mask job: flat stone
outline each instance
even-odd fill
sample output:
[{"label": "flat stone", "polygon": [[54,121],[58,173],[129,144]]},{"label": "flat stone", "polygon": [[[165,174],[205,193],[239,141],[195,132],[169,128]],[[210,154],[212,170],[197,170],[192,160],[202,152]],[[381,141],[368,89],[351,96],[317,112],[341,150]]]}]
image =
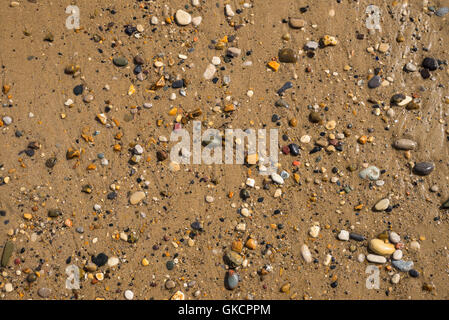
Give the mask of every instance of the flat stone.
[{"label": "flat stone", "polygon": [[202,21],[202,17],[200,16],[196,16],[198,17],[194,17],[192,20],[192,25],[196,27],[200,25]]},{"label": "flat stone", "polygon": [[369,88],[373,89],[377,88],[381,85],[382,81],[381,77],[376,75],[369,80],[368,85]]},{"label": "flat stone", "polygon": [[369,254],[366,257],[366,259],[370,262],[379,264],[383,264],[387,262],[386,258],[382,256],[379,255]]},{"label": "flat stone", "polygon": [[127,65],[128,64],[128,60],[126,58],[122,57],[115,57],[113,60],[114,65],[121,67],[123,67]]},{"label": "flat stone", "polygon": [[403,256],[403,254],[402,250],[396,250],[393,254],[392,258],[395,260],[401,260]]},{"label": "flat stone", "polygon": [[192,22],[192,18],[190,14],[183,10],[179,9],[175,14],[175,19],[178,25],[185,26],[191,23]]},{"label": "flat stone", "polygon": [[241,51],[243,51],[239,48],[233,47],[229,47],[231,48],[228,48],[226,53],[227,55],[228,56],[232,58],[239,57],[241,55]]},{"label": "flat stone", "polygon": [[284,48],[284,49],[279,50],[278,54],[279,58],[279,61],[285,63],[296,63],[298,59],[296,54],[293,49],[288,48]]},{"label": "flat stone", "polygon": [[298,18],[290,18],[289,20],[289,24],[291,28],[296,29],[300,29],[305,27],[306,25],[306,21],[302,19]]},{"label": "flat stone", "polygon": [[392,261],[392,265],[397,269],[400,271],[404,272],[408,272],[413,269],[414,265],[413,261],[408,261],[398,260],[396,261]]},{"label": "flat stone", "polygon": [[234,251],[230,251],[228,252],[227,252],[224,259],[227,264],[231,267],[236,267],[240,266],[243,262],[244,258],[241,255]]},{"label": "flat stone", "polygon": [[211,80],[213,78],[216,71],[216,67],[212,64],[209,64],[206,69],[204,73],[203,72],[203,77],[207,80]]},{"label": "flat stone", "polygon": [[10,241],[7,241],[4,246],[1,261],[1,267],[7,267],[8,264],[14,250],[14,243]]},{"label": "flat stone", "polygon": [[344,230],[343,231],[342,229],[338,235],[338,239],[342,241],[349,241],[349,239],[350,235],[348,231]]},{"label": "flat stone", "polygon": [[399,139],[394,142],[393,147],[399,150],[413,150],[417,147],[417,143],[415,141],[408,139]]},{"label": "flat stone", "polygon": [[272,173],[271,176],[271,177],[273,181],[274,182],[281,185],[284,184],[284,180],[280,175],[276,173]]},{"label": "flat stone", "polygon": [[407,63],[405,66],[405,70],[408,72],[416,72],[417,70],[417,66],[414,64],[410,62],[411,63]]},{"label": "flat stone", "polygon": [[319,43],[315,41],[309,41],[305,44],[304,49],[307,50],[314,50],[318,49],[319,45]]},{"label": "flat stone", "polygon": [[396,244],[400,242],[401,240],[400,236],[395,232],[390,232],[389,235],[389,239],[391,243]]},{"label": "flat stone", "polygon": [[388,199],[383,199],[376,203],[375,207],[374,207],[376,211],[382,211],[386,210],[389,206],[390,204],[390,200]]},{"label": "flat stone", "polygon": [[232,290],[236,288],[238,286],[239,280],[238,274],[234,271],[233,270],[229,270],[226,275],[225,280],[225,286],[228,290]]},{"label": "flat stone", "polygon": [[113,267],[119,264],[120,261],[118,257],[110,257],[108,260],[107,264],[109,267]]},{"label": "flat stone", "polygon": [[413,169],[413,172],[418,175],[422,176],[426,176],[432,173],[435,167],[433,163],[429,162],[419,162],[421,163],[416,163]]},{"label": "flat stone", "polygon": [[146,197],[145,192],[141,191],[136,191],[138,192],[135,192],[131,195],[129,200],[130,202],[130,204],[135,205],[142,201],[145,197]]},{"label": "flat stone", "polygon": [[398,284],[400,280],[400,275],[396,273],[396,275],[395,273],[391,279],[391,283],[394,284]]},{"label": "flat stone", "polygon": [[234,17],[235,14],[231,6],[232,5],[226,4],[225,9],[225,15],[228,17]]},{"label": "flat stone", "polygon": [[359,173],[359,177],[363,179],[368,179],[372,181],[375,181],[379,179],[380,175],[380,171],[377,167],[373,166],[371,166],[363,170]]},{"label": "flat stone", "polygon": [[49,297],[51,293],[51,289],[43,287],[44,288],[40,288],[37,293],[38,293],[39,296],[43,298],[47,298]]}]

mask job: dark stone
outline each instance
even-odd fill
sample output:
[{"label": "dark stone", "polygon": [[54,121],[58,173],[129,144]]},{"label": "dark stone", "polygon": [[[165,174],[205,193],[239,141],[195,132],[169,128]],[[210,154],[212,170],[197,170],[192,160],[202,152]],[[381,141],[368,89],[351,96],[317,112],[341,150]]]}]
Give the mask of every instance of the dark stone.
[{"label": "dark stone", "polygon": [[438,69],[438,62],[437,60],[433,58],[428,57],[424,59],[422,63],[422,67],[423,67],[429,70],[430,71],[434,71]]},{"label": "dark stone", "polygon": [[134,63],[138,65],[143,65],[145,62],[144,58],[142,56],[138,55],[134,57]]},{"label": "dark stone", "polygon": [[49,209],[48,212],[48,216],[52,218],[54,218],[58,217],[62,215],[62,211],[58,209]]},{"label": "dark stone", "polygon": [[293,143],[289,145],[290,153],[294,156],[296,156],[300,155],[300,149],[298,145]]},{"label": "dark stone", "polygon": [[54,167],[57,161],[57,158],[56,157],[52,157],[52,158],[47,159],[46,164],[45,162],[46,167],[51,169],[52,168]]},{"label": "dark stone", "polygon": [[285,83],[277,92],[278,95],[282,95],[285,91],[293,87],[293,83],[289,81]]},{"label": "dark stone", "polygon": [[184,87],[184,80],[180,79],[182,80],[177,80],[172,83],[172,88],[180,88]]},{"label": "dark stone", "polygon": [[382,80],[381,77],[376,75],[370,79],[368,83],[368,87],[372,89],[377,88],[381,85]]},{"label": "dark stone", "polygon": [[106,254],[102,253],[101,253],[96,256],[92,256],[92,261],[97,267],[101,267],[105,265],[106,264],[108,260],[108,256]]},{"label": "dark stone", "polygon": [[421,68],[420,73],[423,79],[427,79],[430,78],[431,75],[428,69],[422,69]]},{"label": "dark stone", "polygon": [[349,235],[350,239],[357,241],[363,241],[367,239],[362,235],[354,233],[350,233]]},{"label": "dark stone", "polygon": [[82,94],[84,90],[83,84],[82,86],[81,84],[76,86],[75,86],[73,90],[73,93],[77,96]]},{"label": "dark stone", "polygon": [[248,190],[246,189],[242,189],[240,192],[240,197],[244,200],[248,200],[246,199],[250,198],[250,194]]},{"label": "dark stone", "polygon": [[284,49],[279,50],[278,54],[279,58],[279,61],[285,63],[296,63],[298,59],[296,54],[295,54],[294,50],[288,48],[284,48]]},{"label": "dark stone", "polygon": [[168,262],[167,260],[166,267],[168,270],[172,270],[173,269],[175,265],[173,261],[171,260],[169,260]]},{"label": "dark stone", "polygon": [[235,271],[231,270],[229,270],[226,275],[225,278],[225,285],[226,289],[231,290],[235,289],[238,285],[239,279],[238,275]]},{"label": "dark stone", "polygon": [[414,165],[413,172],[418,175],[422,176],[426,176],[430,174],[434,169],[435,167],[433,163],[429,162],[421,162]]},{"label": "dark stone", "polygon": [[409,275],[414,278],[415,278],[419,277],[419,272],[417,270],[413,269],[409,271]]}]

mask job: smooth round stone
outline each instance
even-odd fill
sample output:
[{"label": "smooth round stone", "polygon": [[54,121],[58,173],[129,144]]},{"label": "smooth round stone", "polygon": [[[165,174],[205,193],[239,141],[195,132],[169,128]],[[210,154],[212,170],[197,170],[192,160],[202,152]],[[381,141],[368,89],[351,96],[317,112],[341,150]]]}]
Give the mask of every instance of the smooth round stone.
[{"label": "smooth round stone", "polygon": [[73,92],[76,96],[78,96],[82,94],[84,90],[84,86],[82,85],[78,85],[74,87]]},{"label": "smooth round stone", "polygon": [[202,17],[200,16],[196,16],[198,17],[194,17],[192,20],[193,27],[194,26],[196,27],[200,25],[202,21]]},{"label": "smooth round stone", "polygon": [[416,270],[413,269],[409,271],[409,275],[414,278],[420,277],[419,276],[419,272]]},{"label": "smooth round stone", "polygon": [[109,258],[107,263],[109,267],[113,267],[119,264],[119,258],[117,257],[111,257]]},{"label": "smooth round stone", "polygon": [[226,274],[225,281],[225,287],[230,290],[231,290],[235,289],[238,285],[239,279],[238,274],[232,270],[231,270]]},{"label": "smooth round stone", "polygon": [[392,284],[398,284],[400,280],[400,275],[396,273],[391,279]]},{"label": "smooth round stone", "polygon": [[175,288],[176,287],[176,283],[174,281],[170,280],[169,280],[165,282],[165,285],[166,289],[170,290],[171,289]]},{"label": "smooth round stone", "polygon": [[377,239],[372,239],[369,244],[369,248],[375,253],[379,255],[389,255],[393,254],[396,249],[395,249],[394,245],[387,243],[386,244],[383,240]]},{"label": "smooth round stone", "polygon": [[369,254],[366,257],[367,261],[374,263],[383,264],[387,261],[385,257],[379,255]]},{"label": "smooth round stone", "polygon": [[175,265],[174,261],[170,260],[168,262],[167,260],[166,267],[168,270],[173,270],[173,269]]},{"label": "smooth round stone", "polygon": [[421,247],[420,246],[419,242],[415,241],[412,241],[410,244],[410,249],[417,251],[419,251]]},{"label": "smooth round stone", "polygon": [[137,191],[139,192],[134,192],[131,196],[129,202],[130,200],[130,204],[135,205],[139,203],[146,197],[145,192],[141,191]]},{"label": "smooth round stone", "polygon": [[132,300],[134,297],[134,293],[130,290],[126,290],[124,293],[125,298],[128,300]]},{"label": "smooth round stone", "polygon": [[372,89],[377,88],[381,85],[382,81],[381,77],[376,75],[370,79],[368,83],[368,87]]},{"label": "smooth round stone", "polygon": [[429,57],[427,57],[423,60],[422,65],[423,67],[431,71],[434,71],[438,69],[438,61],[436,59]]},{"label": "smooth round stone", "polygon": [[395,232],[390,232],[389,235],[389,239],[391,243],[396,244],[400,242],[401,240],[400,236]]},{"label": "smooth round stone", "polygon": [[280,175],[276,173],[272,173],[271,176],[271,177],[273,181],[274,182],[281,185],[284,184],[284,180]]},{"label": "smooth round stone", "polygon": [[203,72],[203,77],[207,80],[209,80],[213,78],[216,71],[216,69],[215,65],[211,64],[208,64],[208,65],[204,73]]},{"label": "smooth round stone", "polygon": [[44,288],[40,288],[37,293],[38,293],[39,296],[43,298],[47,298],[49,297],[51,293],[51,289],[43,287]]},{"label": "smooth round stone", "polygon": [[302,19],[296,18],[290,18],[289,20],[289,24],[291,28],[296,29],[300,29],[306,26],[306,21]]},{"label": "smooth round stone", "polygon": [[403,254],[402,250],[396,250],[393,254],[392,258],[395,260],[401,260],[403,256]]},{"label": "smooth round stone", "polygon": [[358,262],[363,263],[365,260],[365,255],[361,253],[360,253],[357,258]]},{"label": "smooth round stone", "polygon": [[408,272],[413,269],[414,265],[413,261],[408,261],[398,260],[396,261],[392,261],[392,265],[397,269],[400,271],[404,272]]},{"label": "smooth round stone", "polygon": [[178,9],[175,15],[176,22],[180,25],[183,26],[187,25],[191,23],[192,19],[191,15],[185,11],[180,9],[179,11]]},{"label": "smooth round stone", "polygon": [[388,208],[390,204],[390,200],[388,199],[383,199],[376,203],[375,207],[374,207],[376,211],[384,211]]},{"label": "smooth round stone", "polygon": [[113,60],[114,65],[121,67],[126,66],[128,64],[128,60],[126,58],[122,57],[115,57]]},{"label": "smooth round stone", "polygon": [[140,55],[138,55],[134,57],[134,63],[137,65],[143,65],[145,63],[145,59]]},{"label": "smooth round stone", "polygon": [[343,231],[342,229],[338,235],[338,239],[342,241],[349,241],[349,239],[350,235],[348,231],[344,230]]},{"label": "smooth round stone", "polygon": [[4,118],[3,116],[3,120],[2,118],[4,124],[6,125],[10,125],[12,122],[13,121],[11,117],[9,116],[5,116]]},{"label": "smooth round stone", "polygon": [[393,145],[393,147],[399,150],[413,150],[417,147],[417,143],[415,141],[408,139],[400,139],[396,141],[395,141]]},{"label": "smooth round stone", "polygon": [[293,50],[289,48],[285,48],[280,50],[279,51],[278,55],[279,57],[279,61],[285,63],[296,63],[297,61],[297,56]]},{"label": "smooth round stone", "polygon": [[407,63],[405,67],[405,70],[409,72],[416,72],[417,70],[417,66],[410,62],[411,63]]},{"label": "smooth round stone", "polygon": [[449,13],[449,8],[447,7],[441,7],[443,8],[439,8],[435,13],[438,17],[442,17]]},{"label": "smooth round stone", "polygon": [[373,166],[371,166],[363,170],[359,173],[360,178],[364,179],[368,179],[372,181],[375,181],[379,179],[380,175],[380,171],[377,167]]},{"label": "smooth round stone", "polygon": [[413,169],[413,172],[418,175],[422,176],[426,176],[430,174],[431,174],[435,167],[433,163],[431,162],[419,162],[421,163],[416,163]]}]

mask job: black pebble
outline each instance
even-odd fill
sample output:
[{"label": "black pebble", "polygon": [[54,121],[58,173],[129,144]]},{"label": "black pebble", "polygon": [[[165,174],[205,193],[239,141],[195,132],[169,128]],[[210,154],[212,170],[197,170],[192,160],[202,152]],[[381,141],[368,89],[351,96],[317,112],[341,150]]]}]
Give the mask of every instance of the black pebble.
[{"label": "black pebble", "polygon": [[76,96],[80,95],[82,94],[84,89],[83,85],[78,85],[74,87],[73,92]]},{"label": "black pebble", "polygon": [[99,267],[100,267],[106,264],[108,260],[108,256],[106,254],[102,253],[101,253],[96,256],[97,257],[93,256],[92,258],[92,262],[98,266]]}]

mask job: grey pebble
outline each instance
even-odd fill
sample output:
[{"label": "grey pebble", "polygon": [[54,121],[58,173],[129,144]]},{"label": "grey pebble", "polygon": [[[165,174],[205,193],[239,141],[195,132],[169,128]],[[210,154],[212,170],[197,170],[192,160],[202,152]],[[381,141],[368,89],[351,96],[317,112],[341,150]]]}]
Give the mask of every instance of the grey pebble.
[{"label": "grey pebble", "polygon": [[396,261],[392,261],[392,265],[397,269],[400,271],[404,272],[408,272],[413,269],[414,265],[413,261],[410,261],[398,260]]},{"label": "grey pebble", "polygon": [[413,169],[414,173],[421,176],[426,176],[430,174],[431,174],[435,167],[433,163],[431,162],[419,162],[421,163],[416,163]]}]

